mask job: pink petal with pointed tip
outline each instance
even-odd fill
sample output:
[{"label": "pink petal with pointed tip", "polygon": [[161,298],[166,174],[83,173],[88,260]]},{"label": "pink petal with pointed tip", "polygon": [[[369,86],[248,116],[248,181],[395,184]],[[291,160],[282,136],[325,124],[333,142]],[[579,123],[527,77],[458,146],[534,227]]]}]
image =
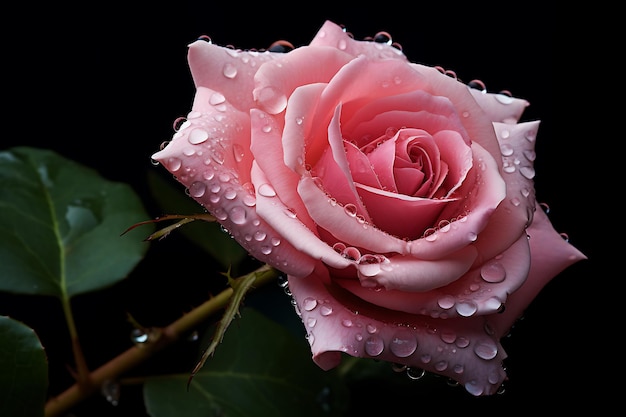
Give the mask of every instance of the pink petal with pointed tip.
[{"label": "pink petal with pointed tip", "polygon": [[543,209],[538,204],[532,222],[527,230],[531,256],[530,270],[526,281],[517,291],[510,295],[504,313],[491,317],[490,322],[498,337],[506,335],[514,323],[522,316],[523,312],[546,284],[568,267],[579,261],[587,259],[584,254],[564,239],[554,228]]},{"label": "pink petal with pointed tip", "polygon": [[492,122],[499,122],[511,124],[515,123],[519,120],[525,109],[530,103],[526,100],[508,96],[504,94],[484,93],[476,89],[470,88],[470,91],[478,103],[485,112]]},{"label": "pink petal with pointed tip", "polygon": [[401,50],[389,45],[367,41],[358,41],[351,37],[338,25],[330,21],[326,21],[322,26],[310,44],[316,46],[330,46],[341,50],[349,54],[354,57],[362,55],[377,59],[389,59],[391,58],[406,61],[407,59],[404,55]]},{"label": "pink petal with pointed tip", "polygon": [[476,262],[481,263],[496,256],[513,243],[522,235],[526,234],[525,229],[532,221],[533,213],[535,209],[534,168],[535,150],[534,152],[535,139],[539,125],[538,121],[515,124],[493,123],[500,142],[503,170],[502,177],[506,183],[506,196],[491,217],[487,226],[475,243],[481,256]]},{"label": "pink petal with pointed tip", "polygon": [[339,365],[343,354],[400,364],[449,377],[458,382],[474,396],[494,394],[506,377],[502,364],[506,354],[499,341],[485,331],[483,318],[475,317],[442,320],[428,317],[411,315],[379,308],[357,301],[335,288],[330,291],[323,283],[328,281],[327,270],[318,267],[312,276],[304,278],[289,277],[289,288],[295,300],[310,343],[313,359],[322,369],[329,370]]},{"label": "pink petal with pointed tip", "polygon": [[342,67],[353,58],[343,52],[334,48],[305,46],[293,50],[283,55],[274,61],[260,67],[254,78],[255,82],[255,87],[253,91],[253,96],[259,107],[271,114],[281,113],[286,108],[287,100],[296,88],[305,85],[319,83],[328,83]]},{"label": "pink petal with pointed tip", "polygon": [[254,75],[263,64],[277,57],[281,57],[285,54],[266,52],[261,53],[236,50],[215,45],[201,40],[197,40],[189,45],[188,52],[188,62],[195,86],[213,89],[223,95],[230,104],[239,110],[246,111],[255,106],[252,93],[254,86]]}]

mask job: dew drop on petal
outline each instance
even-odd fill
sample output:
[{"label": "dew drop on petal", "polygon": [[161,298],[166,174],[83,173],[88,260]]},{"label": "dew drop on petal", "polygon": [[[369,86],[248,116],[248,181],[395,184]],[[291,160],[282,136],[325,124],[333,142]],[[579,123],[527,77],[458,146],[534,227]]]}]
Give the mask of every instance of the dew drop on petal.
[{"label": "dew drop on petal", "polygon": [[247,217],[247,213],[245,209],[243,207],[239,206],[235,206],[230,210],[229,215],[231,221],[235,224],[241,225],[246,223]]},{"label": "dew drop on petal", "polygon": [[223,75],[227,78],[232,79],[236,77],[237,73],[237,68],[231,64],[230,63],[226,63],[223,68]]},{"label": "dew drop on petal", "polygon": [[283,93],[276,89],[272,87],[265,87],[256,93],[256,99],[265,111],[271,114],[277,114],[282,112],[286,108],[287,104],[287,97]]},{"label": "dew drop on petal", "polygon": [[476,304],[472,301],[465,301],[457,303],[455,307],[458,314],[465,317],[468,317],[474,314],[477,310],[478,309]]},{"label": "dew drop on petal", "polygon": [[384,342],[381,336],[374,335],[369,337],[365,340],[365,351],[368,355],[373,356],[377,356],[381,354],[384,349]]},{"label": "dew drop on petal", "polygon": [[316,308],[317,304],[317,300],[311,297],[308,297],[303,300],[303,309],[307,311],[310,311]]},{"label": "dew drop on petal", "polygon": [[276,192],[272,186],[270,184],[264,183],[265,184],[261,184],[258,190],[259,194],[265,197],[272,197],[276,196]]},{"label": "dew drop on petal", "polygon": [[201,197],[205,194],[206,190],[206,186],[203,182],[199,181],[195,181],[197,182],[192,183],[189,188],[189,195],[195,198],[199,198]]},{"label": "dew drop on petal", "polygon": [[486,342],[477,344],[474,348],[474,351],[478,357],[486,360],[490,360],[496,357],[498,350],[496,345],[492,343]]},{"label": "dew drop on petal", "polygon": [[497,262],[491,262],[484,265],[481,269],[480,275],[486,282],[495,283],[502,282],[506,276],[506,272],[504,268],[501,263]]},{"label": "dew drop on petal", "polygon": [[390,349],[394,355],[398,356],[403,358],[412,355],[415,351],[417,347],[417,340],[409,330],[404,330],[404,329],[397,332],[392,338],[390,344]]}]

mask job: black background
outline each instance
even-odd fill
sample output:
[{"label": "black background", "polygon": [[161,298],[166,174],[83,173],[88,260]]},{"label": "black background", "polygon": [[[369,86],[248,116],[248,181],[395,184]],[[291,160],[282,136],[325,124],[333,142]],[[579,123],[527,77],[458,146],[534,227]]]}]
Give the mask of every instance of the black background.
[{"label": "black background", "polygon": [[[536,181],[537,199],[550,205],[550,217],[557,230],[568,234],[571,242],[591,258],[567,269],[544,288],[505,342],[508,353],[507,368],[511,378],[505,394],[489,398],[474,398],[447,387],[429,392],[427,399],[417,391],[395,391],[379,386],[360,387],[367,403],[354,404],[354,416],[366,411],[426,410],[434,406],[473,410],[518,410],[524,407],[574,405],[587,401],[595,382],[590,354],[598,354],[598,347],[588,345],[588,313],[597,281],[591,281],[593,263],[599,251],[592,243],[597,225],[593,226],[581,190],[590,169],[581,162],[588,157],[574,139],[563,131],[556,94],[561,78],[553,59],[558,47],[553,39],[557,17],[547,5],[528,3],[488,6],[471,2],[461,5],[450,2],[371,5],[361,2],[348,6],[269,2],[250,4],[181,1],[164,3],[112,2],[20,6],[3,17],[14,26],[3,36],[3,135],[1,149],[25,145],[52,149],[69,158],[94,168],[108,179],[129,183],[143,198],[151,216],[163,214],[152,199],[147,186],[146,172],[163,169],[152,165],[149,157],[173,134],[172,122],[189,111],[194,91],[186,60],[186,46],[200,35],[209,35],[215,44],[261,49],[282,38],[299,47],[308,43],[326,19],[345,26],[358,40],[387,30],[411,61],[453,69],[462,80],[482,79],[489,91],[507,90],[531,103],[522,120],[542,120],[537,140]],[[204,275],[198,280],[198,264],[188,260],[196,255],[186,242],[173,236],[151,248],[150,263],[143,263],[125,282],[101,293],[84,295],[74,300],[75,309],[88,312],[77,318],[90,365],[96,367],[128,347],[128,328],[125,324],[125,309],[150,318],[162,326],[205,298],[211,286]],[[34,305],[30,298],[0,295],[0,314],[15,316],[37,329],[51,359],[52,392],[59,392],[71,382],[62,361],[70,362],[59,306],[54,300],[40,299]],[[73,410],[75,416],[144,416],[139,392],[129,388],[116,408],[97,396]],[[165,366],[168,357],[180,357],[181,352],[165,356],[151,366]]]}]

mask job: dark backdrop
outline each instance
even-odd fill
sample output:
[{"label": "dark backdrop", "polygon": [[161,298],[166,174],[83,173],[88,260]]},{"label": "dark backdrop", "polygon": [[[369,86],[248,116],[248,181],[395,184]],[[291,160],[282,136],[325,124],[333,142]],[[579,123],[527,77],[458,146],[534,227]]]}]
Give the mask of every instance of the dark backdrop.
[{"label": "dark backdrop", "polygon": [[[150,155],[173,134],[172,122],[189,111],[194,91],[186,61],[186,45],[201,35],[209,35],[216,44],[263,49],[283,38],[298,46],[308,43],[326,19],[342,24],[359,39],[383,30],[389,32],[411,61],[453,69],[462,80],[481,79],[490,91],[508,90],[531,103],[522,119],[541,121],[537,142],[536,185],[538,199],[551,207],[550,218],[558,231],[566,232],[575,246],[594,259],[593,231],[580,200],[580,189],[586,174],[579,163],[585,156],[575,140],[561,131],[554,107],[553,94],[560,79],[553,57],[558,50],[553,37],[556,19],[548,5],[525,3],[493,6],[447,2],[380,3],[345,6],[295,3],[257,2],[252,5],[208,1],[132,2],[107,2],[18,6],[3,17],[14,25],[3,37],[3,133],[1,149],[24,145],[54,149],[65,156],[95,168],[108,179],[130,183],[142,197],[152,217],[162,214],[149,193],[145,173],[160,169],[151,164]],[[587,345],[587,325],[581,307],[590,296],[587,284],[591,270],[590,260],[574,265],[552,281],[536,299],[506,342],[510,380],[507,393],[497,398],[463,401],[463,408],[513,410],[526,406],[575,404],[586,400],[589,387],[596,383],[588,371],[594,363],[583,359],[598,347]],[[88,348],[95,349],[90,359],[94,367],[128,347],[128,337],[120,304],[155,315],[165,323],[205,297],[206,277],[196,279],[196,267],[186,262],[192,249],[174,235],[159,244],[151,264],[142,264],[127,282],[99,294],[80,296],[75,303],[93,312],[78,319]],[[35,312],[18,298],[1,296],[0,314],[13,314],[38,328],[50,356],[68,347],[58,341],[65,331],[55,328],[57,303],[41,300]],[[80,406],[74,416],[142,415],[139,391],[126,394],[116,409],[98,397]],[[359,405],[359,411],[431,408],[420,402],[412,403],[412,392],[386,393],[383,387],[363,387],[365,391],[385,393],[375,404]],[[50,369],[57,390],[70,382],[63,367]],[[434,395],[430,404],[449,405],[449,390]]]}]

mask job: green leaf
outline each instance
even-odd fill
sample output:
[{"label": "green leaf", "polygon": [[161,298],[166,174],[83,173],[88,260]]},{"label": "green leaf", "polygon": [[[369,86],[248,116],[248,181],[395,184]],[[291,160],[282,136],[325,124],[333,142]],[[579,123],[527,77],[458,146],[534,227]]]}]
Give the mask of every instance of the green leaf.
[{"label": "green leaf", "polygon": [[347,403],[347,390],[334,371],[322,371],[312,360],[309,347],[304,338],[298,339],[281,326],[250,308],[241,310],[241,317],[232,324],[214,355],[195,376],[187,392],[188,373],[152,379],[144,385],[144,396],[148,413],[153,417],[163,417],[177,415],[188,417],[212,416],[235,417],[282,417],[298,416],[302,417],[341,416]]},{"label": "green leaf", "polygon": [[109,286],[125,277],[143,257],[149,246],[143,239],[146,231],[134,231],[120,236],[130,225],[149,218],[141,202],[129,185],[105,180],[95,171],[63,157],[52,151],[25,147],[16,147],[0,153],[0,275],[0,290],[14,293],[51,295],[63,298]]},{"label": "green leaf", "polygon": [[[248,257],[248,253],[227,233],[222,230],[220,224],[216,222],[195,221],[180,228],[180,232],[192,242],[207,252],[227,270],[231,266],[236,271],[235,266]],[[148,182],[154,197],[158,203],[166,212],[165,214],[186,214],[203,213],[206,211],[194,200],[185,194],[181,188],[173,186],[171,182],[166,181],[162,176],[149,171],[148,176]]]},{"label": "green leaf", "polygon": [[0,388],[0,416],[43,416],[48,384],[47,360],[44,349],[34,331],[24,324],[6,316],[0,316]]}]

